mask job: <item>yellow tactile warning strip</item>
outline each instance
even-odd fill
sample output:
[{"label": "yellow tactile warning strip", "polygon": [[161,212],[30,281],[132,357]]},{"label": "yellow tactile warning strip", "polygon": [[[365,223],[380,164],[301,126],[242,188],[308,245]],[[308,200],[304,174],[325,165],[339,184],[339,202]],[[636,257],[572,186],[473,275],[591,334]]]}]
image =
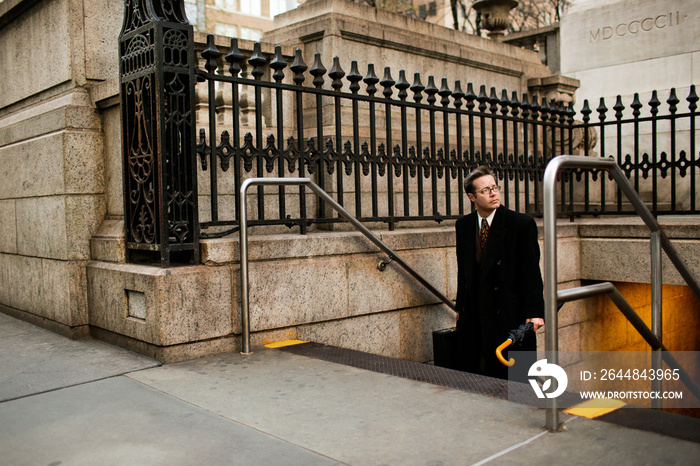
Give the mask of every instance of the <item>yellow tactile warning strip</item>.
[{"label": "yellow tactile warning strip", "polygon": [[564,410],[565,413],[582,417],[593,419],[616,410],[626,405],[621,401],[613,399],[603,398],[589,400]]},{"label": "yellow tactile warning strip", "polygon": [[276,342],[264,343],[264,346],[268,348],[278,348],[295,345],[306,343],[309,341],[305,341],[293,339],[287,339],[289,340],[285,340]]}]

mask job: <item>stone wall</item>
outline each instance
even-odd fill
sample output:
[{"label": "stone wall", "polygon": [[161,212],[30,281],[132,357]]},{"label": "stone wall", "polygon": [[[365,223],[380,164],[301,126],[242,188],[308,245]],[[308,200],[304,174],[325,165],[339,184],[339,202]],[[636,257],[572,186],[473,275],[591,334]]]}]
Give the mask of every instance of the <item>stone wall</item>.
[{"label": "stone wall", "polygon": [[[580,80],[580,86],[576,94],[576,111],[580,112],[584,101],[588,99],[592,113],[590,122],[599,122],[597,110],[602,96],[608,109],[607,121],[614,121],[615,113],[612,109],[619,94],[625,107],[625,118],[633,118],[631,105],[635,93],[639,93],[642,118],[650,115],[649,102],[655,89],[661,103],[659,115],[668,114],[668,101],[672,87],[676,89],[679,102],[677,114],[688,112],[688,97],[691,85],[700,83],[700,11],[696,0],[672,0],[661,2],[654,0],[589,0],[576,2],[562,16],[560,27],[561,74]],[[670,138],[674,138],[676,156],[681,150],[689,154],[691,134],[685,121],[671,133],[668,123],[658,123],[657,153],[673,154]],[[651,154],[651,124],[643,123],[639,125],[640,155]],[[593,150],[599,155],[617,155],[616,131],[610,126],[605,137],[606,147],[605,154],[600,154],[600,143]],[[678,183],[678,208],[685,209],[690,205],[689,178],[685,178]],[[634,154],[633,146],[634,134],[633,125],[625,125],[622,136],[622,155]],[[641,181],[640,194],[647,199],[651,199],[652,187],[650,178]],[[661,183],[657,194],[661,203],[668,203],[670,188],[668,184]],[[696,130],[695,139],[700,138],[700,131]],[[696,202],[700,201],[700,194],[696,194]],[[576,120],[582,118],[579,112]]]},{"label": "stone wall", "polygon": [[[251,236],[249,243],[250,318],[253,346],[290,337],[324,342],[386,355],[426,361],[431,359],[430,337],[432,330],[454,325],[450,310],[394,264],[381,273],[376,266],[383,256],[372,243],[357,232],[318,232],[304,236],[295,234]],[[88,268],[91,315],[91,325],[102,338],[135,348],[164,360],[172,361],[223,350],[233,351],[240,348],[240,273],[237,238],[202,241],[202,260],[205,265],[166,269],[102,262],[92,263]],[[455,258],[452,228],[380,232],[382,239],[437,288],[449,296],[454,296]],[[139,312],[137,299],[145,301],[145,311]]]},{"label": "stone wall", "polygon": [[[46,0],[42,1],[4,0],[0,7],[0,135],[0,310],[73,336],[92,334],[169,362],[240,347],[240,325],[237,238],[202,242],[203,265],[162,268],[144,264],[126,264],[123,231],[121,144],[116,50],[123,1]],[[454,324],[448,309],[392,265],[383,273],[375,267],[381,255],[358,233],[318,232],[309,235],[255,236],[251,237],[251,317],[254,345],[291,336],[422,361],[431,360],[430,332]],[[301,44],[307,57],[320,50],[325,58],[336,54],[393,67],[525,92],[528,80],[547,75],[536,54],[351,3],[320,0],[282,16],[276,30],[265,37],[285,44],[287,49]],[[560,286],[569,287],[598,277],[620,281],[647,281],[641,274],[623,275],[616,271],[619,259],[600,254],[596,241],[618,250],[624,245],[633,259],[647,250],[641,235],[630,241],[597,233],[580,238],[578,223],[560,227]],[[456,278],[453,231],[450,227],[380,233],[383,238],[443,292],[454,299]],[[586,303],[568,305],[562,313],[562,330],[582,339],[581,328],[597,319]],[[698,257],[696,233],[683,242],[685,257]],[[670,273],[665,275],[667,283],[676,283]]]},{"label": "stone wall", "polygon": [[[256,235],[249,237],[250,317],[253,348],[267,342],[295,338],[424,362],[432,360],[432,331],[454,326],[454,313],[393,263],[382,273],[376,265],[386,256],[358,232],[317,232],[306,235]],[[240,274],[237,237],[203,241],[202,250],[203,266],[166,269],[94,261],[87,269],[91,284],[89,295],[93,331],[102,338],[143,352],[168,362],[220,351],[240,350]],[[560,290],[600,280],[611,281],[650,326],[650,250],[648,230],[642,223],[627,219],[561,222],[558,227],[558,277]],[[646,350],[646,344],[606,296],[568,303],[559,312],[559,339],[561,351]],[[440,291],[453,300],[456,294],[456,263],[453,226],[376,232],[380,238]],[[678,275],[668,267],[664,269],[664,342],[674,351],[696,351],[700,303]],[[661,221],[665,230],[695,275],[700,275],[700,237],[697,219],[675,218]],[[538,332],[539,348],[544,348],[544,330]],[[142,312],[134,300],[141,299],[147,304]]]},{"label": "stone wall", "polygon": [[42,324],[62,333],[75,336],[88,334],[88,318],[86,264],[90,257],[89,241],[105,217],[106,208],[103,148],[105,144],[101,118],[88,91],[89,85],[116,72],[117,31],[123,2],[45,1],[6,0],[0,4],[0,131],[0,208],[2,237],[0,241],[0,304],[3,310]]},{"label": "stone wall", "polygon": [[[576,269],[575,280],[560,279],[559,289],[602,281],[611,281],[651,329],[651,248],[649,231],[640,219],[630,218],[577,220],[575,236],[558,241],[559,274],[566,267],[565,263],[573,262],[568,266]],[[563,351],[644,351],[649,349],[648,345],[606,295],[567,303],[559,311],[559,348]],[[698,331],[700,324],[700,301],[692,292],[666,255],[662,253],[663,342],[671,351],[699,351]],[[700,223],[694,218],[668,216],[659,218],[662,229],[697,280],[700,275],[700,245],[698,235]],[[544,349],[544,333],[539,333],[539,347]],[[565,249],[568,241],[577,244]]]},{"label": "stone wall", "polygon": [[528,92],[527,79],[550,76],[548,68],[541,63],[537,53],[457,31],[440,26],[346,0],[311,0],[290,11],[275,17],[272,30],[266,32],[262,38],[269,43],[300,47],[305,57],[313,57],[313,53],[320,52],[325,63],[330,63],[333,56],[340,56],[344,61],[357,60],[360,70],[367,70],[367,63],[375,63],[378,75],[387,66],[396,74],[403,68],[410,79],[417,72],[421,73],[425,85],[427,76],[433,75],[437,78],[448,77],[451,86],[456,78],[464,83],[473,82],[476,88],[483,84],[496,87],[500,95],[501,88],[521,93]]},{"label": "stone wall", "polygon": [[[4,310],[74,336],[87,334],[89,315],[94,314],[86,296],[90,284],[86,267],[89,260],[125,263],[118,72],[118,38],[124,6],[123,0],[6,0],[0,3],[0,150],[0,213],[2,217],[0,245],[0,305]],[[535,54],[434,26],[362,7],[349,2],[310,2],[306,10],[293,11],[275,33],[294,45],[310,44],[308,37],[293,39],[302,30],[317,30],[324,21],[346,25],[337,30],[351,32],[353,49],[345,49],[334,33],[327,36],[335,42],[324,51],[330,61],[331,52],[388,65],[416,63],[408,69],[448,75],[453,79],[472,73],[474,81],[520,90],[528,78],[544,73]],[[420,40],[405,35],[406,26],[422,31]],[[423,38],[434,36],[427,49],[422,48]],[[314,47],[325,42],[316,33]],[[443,69],[434,69],[437,62],[447,63]],[[310,17],[320,13],[323,8],[321,22]],[[366,39],[358,39],[366,29]],[[269,53],[273,46],[263,45]],[[317,50],[308,49],[307,57]],[[284,48],[288,55],[292,46]]]}]

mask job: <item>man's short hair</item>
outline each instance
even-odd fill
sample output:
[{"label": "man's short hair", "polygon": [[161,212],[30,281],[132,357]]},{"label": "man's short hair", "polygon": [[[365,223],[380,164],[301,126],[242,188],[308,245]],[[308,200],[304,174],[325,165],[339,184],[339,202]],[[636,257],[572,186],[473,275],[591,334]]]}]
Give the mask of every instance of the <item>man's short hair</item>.
[{"label": "man's short hair", "polygon": [[496,177],[492,170],[486,166],[482,165],[473,170],[465,177],[464,184],[466,193],[470,193],[474,194],[474,181],[481,177],[490,175],[495,179]]}]

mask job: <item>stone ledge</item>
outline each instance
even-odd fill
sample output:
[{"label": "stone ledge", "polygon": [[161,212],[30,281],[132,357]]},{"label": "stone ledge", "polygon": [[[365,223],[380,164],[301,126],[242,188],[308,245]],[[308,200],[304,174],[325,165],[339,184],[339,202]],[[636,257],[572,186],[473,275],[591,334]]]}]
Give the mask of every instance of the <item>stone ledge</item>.
[{"label": "stone ledge", "polygon": [[90,239],[90,244],[91,258],[98,261],[109,262],[126,263],[126,244],[124,230],[124,222],[120,219],[105,219],[100,226],[97,232]]},{"label": "stone ledge", "polygon": [[18,319],[46,329],[71,339],[79,339],[88,338],[90,334],[90,328],[88,324],[82,325],[72,326],[41,316],[25,311],[17,309],[0,304],[0,312]]},{"label": "stone ledge", "polygon": [[[290,35],[289,30],[302,29],[325,30],[325,35],[338,35],[344,24],[356,24],[353,29],[366,35],[381,38],[404,36],[410,31],[411,42],[420,42],[415,37],[420,37],[431,44],[427,46],[439,54],[447,50],[455,50],[454,56],[468,57],[486,65],[497,63],[512,63],[516,60],[521,60],[533,66],[542,66],[538,54],[534,52],[461,32],[439,25],[350,1],[311,0],[274,18],[273,29],[264,34],[272,36],[282,33],[291,37],[300,35],[293,31]],[[308,28],[311,22],[317,22],[320,26]],[[377,24],[383,25],[385,29],[372,27]]]},{"label": "stone ledge", "polygon": [[232,287],[232,267],[187,266],[166,268],[132,264],[121,264],[102,262],[92,262],[87,265],[89,316],[90,325],[157,346],[169,346],[206,340],[230,335],[234,328],[233,302],[238,302],[237,289]]},{"label": "stone ledge", "polygon": [[40,0],[5,0],[0,3],[0,28],[2,28],[38,2]]},{"label": "stone ledge", "polygon": [[120,104],[120,87],[119,76],[94,84],[87,89],[92,100],[98,108],[103,109],[113,106],[116,106]]},{"label": "stone ledge", "polygon": [[[582,219],[575,222],[579,227],[580,238],[649,238],[651,233],[640,217],[618,217],[614,218]],[[661,226],[661,230],[671,239],[700,239],[700,216],[669,215],[667,216],[659,216],[657,220]]]},{"label": "stone ledge", "polygon": [[6,116],[0,119],[0,147],[21,142],[59,131],[80,130],[89,130],[100,131],[102,127],[99,115],[93,105],[87,91],[83,88],[74,88],[60,95]]},{"label": "stone ledge", "polygon": [[[580,250],[581,264],[580,275],[581,279],[618,282],[645,283],[650,283],[651,277],[651,266],[650,241],[639,238],[582,238],[580,242]],[[697,279],[700,274],[700,241],[682,240],[672,240],[672,244],[687,266]],[[687,285],[665,254],[662,250],[662,279],[664,284],[677,285]]]},{"label": "stone ledge", "polygon": [[213,354],[232,352],[239,350],[240,344],[238,336],[228,336],[206,341],[191,342],[168,346],[159,346],[96,327],[90,327],[90,335],[95,338],[106,342],[155,359],[164,364],[169,364],[198,358]]},{"label": "stone ledge", "polygon": [[[304,235],[295,234],[263,235],[248,236],[249,260],[253,261],[342,255],[374,252],[383,254],[381,250],[361,233],[354,231],[342,231],[338,232],[315,232]],[[373,233],[395,251],[415,249],[454,247],[454,228],[431,228],[389,231],[374,231]],[[202,263],[209,265],[217,265],[239,262],[239,240],[237,235],[232,237],[216,239],[201,240],[201,251]]]},{"label": "stone ledge", "polygon": [[[299,258],[362,253],[374,253],[383,254],[383,252],[361,233],[357,231],[318,231],[306,234],[249,235],[248,253],[250,261]],[[436,248],[453,248],[455,244],[455,236],[454,225],[444,227],[399,229],[392,231],[384,230],[372,232],[395,252],[417,249]],[[219,265],[239,262],[239,238],[237,234],[224,238],[201,240],[201,262],[206,265]],[[580,224],[561,220],[557,224],[557,238],[578,238]],[[543,223],[541,219],[536,219],[539,232],[539,239],[543,240]]]}]

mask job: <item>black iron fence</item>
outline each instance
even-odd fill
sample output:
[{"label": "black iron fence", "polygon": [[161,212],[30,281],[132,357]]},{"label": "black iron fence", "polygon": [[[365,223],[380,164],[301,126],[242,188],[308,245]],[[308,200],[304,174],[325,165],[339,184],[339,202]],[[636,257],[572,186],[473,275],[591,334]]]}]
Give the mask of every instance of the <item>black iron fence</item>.
[{"label": "black iron fence", "polygon": [[[328,71],[317,53],[309,67],[300,53],[278,47],[264,54],[259,43],[242,53],[234,38],[229,47],[216,48],[211,35],[199,53],[180,1],[126,0],[124,22],[120,38],[120,62],[126,244],[130,260],[158,260],[166,267],[172,260],[198,262],[199,237],[224,236],[239,225],[239,186],[247,176],[309,176],[362,222],[383,222],[389,226],[456,219],[471,209],[462,185],[465,174],[478,165],[487,164],[497,173],[507,207],[535,215],[542,213],[542,176],[547,162],[561,153],[616,158],[654,213],[698,213],[696,181],[700,163],[695,142],[698,98],[693,85],[683,89],[684,101],[673,90],[663,103],[656,92],[645,98],[618,99],[610,110],[602,99],[594,111],[587,102],[578,116],[571,107],[535,96],[480,86],[384,69],[379,78],[373,64],[361,72],[353,60],[346,72],[337,56]],[[259,188],[246,201],[255,215],[250,224],[299,226],[303,233],[311,226],[340,220],[301,188]],[[633,213],[605,176],[592,170],[561,173],[559,202],[561,215]]]},{"label": "black iron fence", "polygon": [[[209,85],[206,128],[201,128],[197,148],[202,170],[208,172],[208,186],[200,186],[200,205],[210,207],[201,211],[203,236],[224,235],[238,224],[239,185],[248,176],[311,176],[363,222],[385,222],[392,230],[398,222],[454,220],[471,209],[462,184],[465,174],[482,163],[493,168],[503,188],[503,201],[508,207],[535,215],[541,214],[542,175],[547,162],[556,155],[577,153],[593,156],[614,156],[638,189],[647,194],[654,213],[696,213],[696,177],[700,163],[695,146],[695,120],[698,100],[694,86],[689,88],[687,111],[679,111],[679,100],[674,89],[667,100],[667,112],[660,112],[662,105],[655,91],[645,109],[637,94],[630,104],[632,118],[623,118],[625,107],[619,97],[611,115],[602,98],[594,114],[586,101],[579,117],[569,106],[534,96],[465,85],[442,78],[438,87],[433,75],[424,80],[417,72],[410,83],[402,69],[395,80],[389,67],[379,77],[371,63],[363,76],[353,60],[347,73],[336,56],[328,71],[317,52],[310,68],[298,49],[293,57],[284,56],[280,47],[266,57],[257,43],[248,58],[239,50],[236,38],[224,56],[211,37],[201,55],[205,63],[196,76]],[[634,213],[614,187],[608,189],[606,177],[594,171],[579,170],[562,175],[560,201],[561,215]],[[259,187],[254,199],[256,217],[250,224],[298,225],[304,233],[309,225],[339,221],[301,189],[293,194],[280,187],[272,191]],[[226,111],[230,112],[230,127],[222,128],[216,123]],[[211,133],[217,136],[215,151],[211,151]],[[240,122],[243,112],[252,116],[247,123]]]}]

